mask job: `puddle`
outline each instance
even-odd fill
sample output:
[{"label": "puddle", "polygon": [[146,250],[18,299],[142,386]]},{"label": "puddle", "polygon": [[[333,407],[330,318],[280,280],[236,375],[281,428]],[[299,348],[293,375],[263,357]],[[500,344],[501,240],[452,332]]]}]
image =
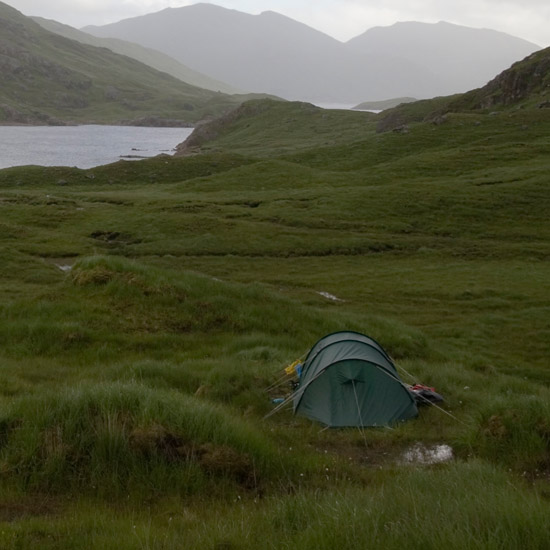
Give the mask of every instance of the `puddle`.
[{"label": "puddle", "polygon": [[72,268],[72,263],[76,262],[76,257],[72,258],[43,258],[46,262],[54,266],[63,272],[68,273]]},{"label": "puddle", "polygon": [[418,464],[429,465],[447,462],[453,459],[453,449],[447,445],[438,445],[428,446],[418,443],[417,443],[405,451],[401,458],[401,462],[409,464]]},{"label": "puddle", "polygon": [[317,294],[329,300],[336,302],[344,302],[344,300],[340,299],[337,297],[327,292],[317,292]]}]

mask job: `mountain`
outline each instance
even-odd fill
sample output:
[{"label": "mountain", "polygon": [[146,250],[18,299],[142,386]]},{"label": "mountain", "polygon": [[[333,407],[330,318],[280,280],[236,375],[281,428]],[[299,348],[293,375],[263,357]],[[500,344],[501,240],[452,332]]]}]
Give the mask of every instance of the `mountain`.
[{"label": "mountain", "polygon": [[409,124],[428,121],[438,125],[447,122],[449,113],[476,114],[489,113],[496,116],[504,109],[512,109],[513,114],[526,110],[536,113],[534,118],[543,118],[542,111],[550,108],[550,47],[530,55],[505,70],[484,86],[461,94],[399,105],[382,113],[377,128],[379,132],[400,129]]},{"label": "mountain", "polygon": [[161,51],[190,67],[242,89],[265,92],[287,98],[315,101],[359,103],[370,97],[381,99],[403,95],[422,97],[430,95],[438,76],[431,71],[404,60],[392,59],[379,54],[367,55],[353,51],[346,45],[327,35],[279,14],[273,12],[251,15],[209,4],[197,4],[189,7],[173,8],[100,27],[87,27],[83,29],[94,36],[119,38]]},{"label": "mountain", "polygon": [[[85,27],[85,31],[96,36],[116,38],[138,43],[169,55],[185,65],[238,88],[269,93],[290,99],[329,103],[357,103],[405,96],[423,98],[454,93],[484,84],[505,67],[539,48],[535,45],[495,31],[476,30],[443,23],[436,25],[412,24],[405,23],[386,28],[373,29],[345,44],[319,31],[274,12],[252,15],[209,4],[197,4],[187,7],[173,8],[99,27]],[[422,32],[427,35],[422,43]]]},{"label": "mountain", "polygon": [[226,95],[194,87],[127,57],[116,54],[107,49],[88,46],[45,30],[31,19],[0,1],[0,123],[33,123],[54,124],[65,122],[121,123],[151,125],[189,125],[207,116],[219,114],[241,103],[242,97]]},{"label": "mountain", "polygon": [[53,20],[46,19],[39,17],[32,17],[32,19],[44,28],[52,32],[88,45],[107,48],[114,52],[137,60],[158,70],[169,74],[189,84],[209,90],[232,94],[244,93],[243,91],[202,74],[187,67],[173,58],[162,53],[133,43],[117,39],[99,38]]},{"label": "mountain", "polygon": [[550,47],[530,55],[520,62],[516,63],[493,79],[482,88],[469,91],[449,104],[449,110],[498,109],[510,106],[517,106],[518,108],[533,107],[540,109],[550,108]]},{"label": "mountain", "polygon": [[486,29],[477,29],[441,22],[434,24],[411,22],[401,22],[388,27],[375,27],[346,43],[352,50],[372,55],[379,53],[389,55],[431,68],[441,77],[445,84],[435,95],[446,95],[465,91],[482,86],[491,78],[517,61],[541,48],[530,42],[504,33]]}]

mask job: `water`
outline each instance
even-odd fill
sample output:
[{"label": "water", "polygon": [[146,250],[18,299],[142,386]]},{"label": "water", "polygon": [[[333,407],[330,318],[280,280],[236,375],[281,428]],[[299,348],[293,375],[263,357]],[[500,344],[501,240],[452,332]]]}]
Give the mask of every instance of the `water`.
[{"label": "water", "polygon": [[324,103],[315,103],[316,106],[324,109],[335,110],[350,110],[368,112],[374,113],[376,114],[382,112],[379,110],[359,110],[353,108],[358,104],[352,104],[330,103]]},{"label": "water", "polygon": [[315,104],[316,106],[324,109],[335,110],[352,110],[355,105],[358,105],[356,104],[350,104],[338,103],[316,102]]},{"label": "water", "polygon": [[450,446],[442,444],[440,445],[426,446],[420,443],[417,443],[408,449],[403,456],[403,462],[408,463],[414,463],[428,465],[437,464],[447,462],[453,459],[453,450]]},{"label": "water", "polygon": [[29,165],[52,166],[74,166],[80,168],[90,168],[118,161],[122,158],[134,159],[153,156],[163,153],[172,154],[175,147],[189,136],[193,129],[188,128],[161,128],[85,125],[65,127],[0,126],[0,169],[15,166]]}]

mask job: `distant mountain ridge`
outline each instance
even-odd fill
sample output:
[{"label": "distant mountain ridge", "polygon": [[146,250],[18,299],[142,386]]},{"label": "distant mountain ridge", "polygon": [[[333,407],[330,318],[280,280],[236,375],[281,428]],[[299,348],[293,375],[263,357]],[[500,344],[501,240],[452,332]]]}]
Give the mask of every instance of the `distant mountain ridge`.
[{"label": "distant mountain ridge", "polygon": [[99,27],[86,27],[82,30],[96,36],[118,38],[161,51],[197,71],[241,89],[274,94],[285,98],[319,102],[357,103],[404,96],[424,98],[455,93],[481,86],[514,62],[539,49],[538,45],[495,31],[472,29],[449,24],[401,23],[388,27],[372,29],[345,44],[306,25],[274,12],[252,15],[209,4],[196,4],[188,7],[172,8]]},{"label": "distant mountain ridge", "polygon": [[218,115],[240,104],[246,97],[226,95],[192,86],[127,57],[116,54],[107,49],[85,45],[46,30],[29,18],[0,1],[0,124],[50,124],[90,122],[164,126],[188,126],[206,117]]},{"label": "distant mountain ridge", "polygon": [[507,68],[514,62],[518,61],[540,48],[536,45],[519,38],[500,32],[488,29],[476,29],[457,25],[441,21],[434,24],[411,22],[402,22],[386,27],[375,27],[347,42],[349,47],[367,54],[372,54],[378,51],[382,51],[413,63],[422,63],[437,70],[438,74],[443,78],[449,88],[445,95],[467,91],[485,84],[488,80]]},{"label": "distant mountain ridge", "polygon": [[33,20],[47,30],[79,42],[98,47],[105,47],[116,53],[133,58],[160,71],[165,72],[186,83],[205,89],[231,94],[245,93],[244,91],[231,86],[202,74],[189,68],[163,53],[132,43],[117,39],[100,38],[55,21],[33,16]]},{"label": "distant mountain ridge", "polygon": [[97,36],[118,38],[137,43],[166,53],[191,68],[240,88],[256,92],[262,91],[290,99],[315,101],[359,103],[369,97],[386,98],[390,89],[408,88],[404,94],[390,93],[392,97],[398,95],[422,97],[431,92],[431,86],[426,84],[438,79],[431,71],[401,60],[389,60],[380,55],[369,56],[351,50],[344,44],[329,36],[291,19],[273,12],[251,15],[208,4],[197,4],[182,8],[169,8],[159,12],[126,20],[102,27],[84,27],[84,31]]}]

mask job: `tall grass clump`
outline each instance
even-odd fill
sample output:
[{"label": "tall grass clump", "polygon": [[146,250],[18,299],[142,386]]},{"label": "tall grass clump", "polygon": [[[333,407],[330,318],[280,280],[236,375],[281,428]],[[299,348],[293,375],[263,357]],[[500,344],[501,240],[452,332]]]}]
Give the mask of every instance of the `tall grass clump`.
[{"label": "tall grass clump", "polygon": [[78,351],[84,347],[92,345],[97,335],[88,327],[93,319],[87,318],[84,312],[74,303],[49,301],[28,301],[18,300],[0,307],[0,344],[8,355],[15,356],[33,356],[56,355]]},{"label": "tall grass clump", "polygon": [[115,384],[93,385],[19,399],[3,412],[0,422],[1,470],[4,481],[29,489],[60,491],[82,489],[105,495],[121,495],[128,491],[146,492],[163,491],[191,494],[212,491],[216,485],[230,487],[235,485],[252,490],[292,468],[270,440],[245,420],[235,417],[227,409],[176,392],[156,390],[137,384]]},{"label": "tall grass clump", "polygon": [[[116,305],[131,299],[128,309],[132,311],[134,319],[147,318],[154,328],[171,332],[213,332],[227,331],[242,333],[257,329],[289,332],[288,321],[296,317],[296,306],[290,301],[270,293],[258,285],[240,285],[221,281],[191,272],[174,272],[161,270],[119,257],[97,256],[78,261],[71,274],[74,283],[85,295],[93,292],[96,299],[100,298]],[[273,302],[273,308],[268,316],[264,306],[267,301]]]},{"label": "tall grass clump", "polygon": [[494,462],[499,463],[525,474],[535,476],[539,474],[544,475],[550,471],[550,405],[548,401],[537,395],[511,395],[504,397],[492,398],[481,411],[476,422],[463,442],[476,454]]},{"label": "tall grass clump", "polygon": [[405,468],[382,477],[378,483],[367,488],[349,487],[327,492],[305,491],[289,498],[273,498],[264,507],[232,511],[220,521],[207,523],[196,536],[200,546],[254,549],[292,548],[323,550],[368,548],[401,549],[405,548],[424,549],[448,548],[453,550],[474,549],[532,549],[545,548],[550,534],[550,525],[546,519],[550,506],[519,485],[510,482],[508,476],[489,465],[481,462],[459,463],[440,469]]},{"label": "tall grass clump", "polygon": [[105,370],[105,380],[113,381],[136,382],[151,387],[161,389],[169,389],[176,390],[183,393],[195,393],[201,384],[201,380],[199,376],[188,368],[185,368],[180,362],[164,360],[160,361],[156,360],[148,359],[116,364]]}]

